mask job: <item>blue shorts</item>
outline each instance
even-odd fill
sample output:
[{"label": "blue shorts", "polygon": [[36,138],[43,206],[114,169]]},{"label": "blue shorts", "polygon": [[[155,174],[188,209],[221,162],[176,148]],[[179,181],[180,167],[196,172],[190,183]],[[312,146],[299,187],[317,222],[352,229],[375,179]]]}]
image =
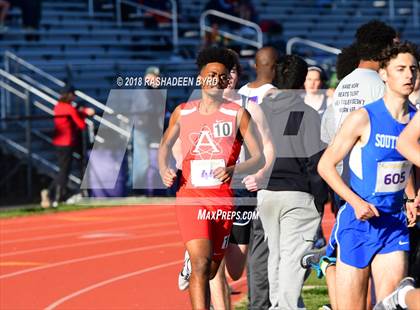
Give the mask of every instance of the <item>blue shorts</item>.
[{"label": "blue shorts", "polygon": [[385,254],[397,251],[409,251],[410,245],[406,217],[403,211],[395,213],[386,213],[380,212],[380,216],[372,218],[367,221],[358,220],[355,216],[354,210],[349,204],[345,204],[339,211],[337,217],[336,222],[333,228],[326,252],[326,256],[336,256],[337,244],[340,250],[340,260],[346,264],[359,268],[365,268],[370,264],[376,254]]}]

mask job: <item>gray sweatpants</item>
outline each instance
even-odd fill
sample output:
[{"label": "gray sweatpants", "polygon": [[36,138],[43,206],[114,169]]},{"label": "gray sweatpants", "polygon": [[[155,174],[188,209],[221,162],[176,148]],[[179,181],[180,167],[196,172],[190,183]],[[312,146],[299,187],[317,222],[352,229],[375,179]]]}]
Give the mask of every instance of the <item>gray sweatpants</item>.
[{"label": "gray sweatpants", "polygon": [[320,217],[314,203],[314,199],[312,195],[304,192],[292,191],[274,191],[262,190],[258,192],[258,207],[259,213],[268,242],[269,253],[268,262],[268,281],[269,279],[271,309],[286,309],[290,310],[305,309],[301,296],[301,292],[304,280],[305,270],[300,265],[300,260],[304,252],[312,248],[315,235],[320,221]]}]

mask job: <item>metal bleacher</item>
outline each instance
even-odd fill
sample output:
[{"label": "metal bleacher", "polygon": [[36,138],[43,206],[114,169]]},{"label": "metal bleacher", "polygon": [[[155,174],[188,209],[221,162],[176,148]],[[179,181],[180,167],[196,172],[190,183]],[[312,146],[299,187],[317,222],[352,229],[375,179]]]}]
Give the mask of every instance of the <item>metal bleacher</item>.
[{"label": "metal bleacher", "polygon": [[[181,59],[173,54],[171,43],[171,29],[164,26],[158,29],[144,29],[142,21],[126,23],[121,27],[117,27],[113,12],[95,12],[94,17],[89,17],[87,9],[87,1],[79,0],[73,0],[64,2],[44,1],[40,29],[31,33],[39,36],[39,40],[29,41],[25,39],[28,34],[19,27],[20,11],[14,8],[10,13],[12,20],[9,31],[0,35],[0,53],[9,50],[32,64],[62,80],[66,78],[66,65],[74,70],[76,87],[102,102],[106,102],[109,89],[115,86],[115,79],[119,76],[127,76],[134,73],[136,77],[143,74],[147,66],[152,64],[160,66],[163,72],[176,71],[180,69],[193,70],[194,66],[193,61]],[[181,47],[194,47],[200,43],[187,38],[180,41]],[[174,100],[179,100],[185,93],[175,94]],[[164,68],[169,64],[171,68]]]},{"label": "metal bleacher", "polygon": [[[144,29],[142,20],[125,23],[119,28],[116,23],[113,12],[96,12],[93,17],[88,14],[87,1],[74,1],[63,2],[43,1],[43,10],[40,29],[29,32],[23,30],[20,25],[21,12],[16,8],[11,11],[8,31],[0,34],[0,53],[4,55],[5,62],[0,71],[1,109],[0,136],[0,147],[3,153],[18,158],[17,164],[8,171],[0,180],[2,182],[15,173],[22,164],[29,166],[28,171],[34,169],[40,174],[54,177],[58,170],[55,157],[54,149],[51,145],[51,138],[53,130],[52,111],[59,96],[58,92],[71,72],[71,79],[79,91],[77,100],[96,109],[97,114],[93,120],[88,122],[90,142],[93,142],[93,134],[105,116],[113,114],[118,117],[113,111],[109,112],[104,106],[111,88],[116,88],[116,77],[143,76],[147,66],[157,65],[166,76],[177,75],[181,72],[185,75],[195,75],[195,65],[193,59],[183,59],[173,53],[171,42],[171,29],[165,25],[157,29]],[[170,101],[175,102],[186,100],[189,95],[189,89],[175,88],[169,91]],[[72,188],[79,188],[81,183],[80,167],[75,167],[71,173],[68,186]],[[118,128],[119,119],[115,118],[108,125],[112,129]],[[181,47],[189,46],[192,41],[187,39],[180,42]],[[101,137],[95,136],[96,142]]]}]

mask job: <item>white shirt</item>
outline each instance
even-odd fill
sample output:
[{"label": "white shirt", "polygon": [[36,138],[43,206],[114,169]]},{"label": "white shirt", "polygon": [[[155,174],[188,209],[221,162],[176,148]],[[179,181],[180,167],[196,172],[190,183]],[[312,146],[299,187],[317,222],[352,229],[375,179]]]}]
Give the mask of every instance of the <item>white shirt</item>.
[{"label": "white shirt", "polygon": [[354,71],[341,80],[334,93],[333,100],[333,111],[335,128],[333,129],[335,134],[341,126],[346,117],[352,112],[369,103],[371,103],[383,97],[385,90],[385,85],[377,72],[370,69],[356,68]]},{"label": "white shirt", "polygon": [[264,84],[261,86],[257,88],[250,88],[248,83],[240,88],[238,92],[239,95],[246,97],[246,103],[248,104],[249,101],[252,101],[261,104],[263,100],[265,95],[269,89],[276,88],[276,87],[269,83]]},{"label": "white shirt", "polygon": [[[266,121],[264,117],[264,113],[259,106],[262,102],[268,90],[272,89],[276,87],[269,83],[264,84],[257,88],[250,88],[248,83],[240,88],[237,93],[246,99],[245,103],[245,107],[253,118],[261,135],[263,135],[262,131],[265,126],[266,128]],[[238,160],[240,162],[245,161],[245,152],[243,144],[241,150]],[[234,102],[242,106],[242,99],[238,102],[236,99]],[[249,104],[253,102],[255,104]]]},{"label": "white shirt", "polygon": [[[321,140],[326,143],[330,144],[335,136],[338,130],[342,125],[346,117],[352,112],[383,97],[385,90],[385,85],[377,72],[371,69],[357,68],[341,80],[334,93],[332,104],[328,106],[322,118],[321,125]],[[343,162],[340,162],[337,166],[337,170],[341,176],[343,169]]]}]

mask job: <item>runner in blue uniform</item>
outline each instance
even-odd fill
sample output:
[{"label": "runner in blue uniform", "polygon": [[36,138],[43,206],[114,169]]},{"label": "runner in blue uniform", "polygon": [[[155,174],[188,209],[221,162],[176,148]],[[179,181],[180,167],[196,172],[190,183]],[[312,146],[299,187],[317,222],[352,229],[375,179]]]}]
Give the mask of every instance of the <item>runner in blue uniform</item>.
[{"label": "runner in blue uniform", "polygon": [[[338,249],[336,290],[338,309],[365,309],[365,305],[369,274],[374,275],[376,298],[380,300],[393,291],[406,273],[407,265],[406,253],[409,249],[409,241],[407,224],[412,225],[416,219],[416,211],[411,204],[407,209],[407,219],[403,210],[403,194],[407,184],[412,185],[411,172],[411,164],[396,149],[396,139],[412,117],[415,111],[409,107],[408,98],[413,89],[418,65],[416,47],[408,43],[395,45],[385,50],[380,65],[379,73],[386,86],[384,97],[350,114],[339,131],[333,142],[326,150],[318,166],[319,173],[338,195],[347,202],[340,210],[334,228],[327,253]],[[350,188],[337,173],[336,165],[350,153]],[[383,272],[389,269],[393,272]]]}]

